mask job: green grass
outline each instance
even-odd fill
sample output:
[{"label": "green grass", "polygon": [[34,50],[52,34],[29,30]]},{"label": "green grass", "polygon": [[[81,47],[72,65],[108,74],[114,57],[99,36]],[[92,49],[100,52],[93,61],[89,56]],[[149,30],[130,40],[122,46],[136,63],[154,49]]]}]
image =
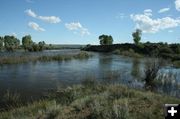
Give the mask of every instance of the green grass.
[{"label": "green grass", "polygon": [[0,58],[0,65],[7,64],[16,64],[25,63],[39,61],[44,61],[42,62],[49,61],[64,61],[74,59],[85,59],[90,57],[93,55],[91,55],[86,52],[83,52],[83,51],[79,53],[74,55],[63,55],[47,56],[20,56],[4,57]]},{"label": "green grass", "polygon": [[120,85],[102,85],[95,83],[91,81],[84,81],[82,85],[78,85],[71,87],[69,87],[63,90],[58,90],[55,92],[50,94],[48,100],[41,101],[33,103],[23,107],[14,109],[7,112],[0,113],[0,119],[58,119],[164,119],[163,108],[164,103],[180,103],[180,99],[175,98],[167,96],[141,90],[130,89],[127,87]]}]

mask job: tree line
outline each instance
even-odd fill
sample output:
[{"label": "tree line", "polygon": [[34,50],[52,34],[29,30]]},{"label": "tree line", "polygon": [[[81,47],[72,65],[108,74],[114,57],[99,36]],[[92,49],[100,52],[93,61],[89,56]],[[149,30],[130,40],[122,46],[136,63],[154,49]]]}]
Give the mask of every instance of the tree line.
[{"label": "tree line", "polygon": [[148,41],[144,43],[142,41],[141,43],[142,32],[140,29],[136,29],[131,35],[132,35],[132,39],[134,42],[134,44],[128,43],[120,44],[116,44],[112,45],[113,43],[113,37],[110,35],[104,35],[106,34],[101,35],[98,37],[99,39],[100,46],[91,46],[89,43],[84,49],[84,50],[91,51],[109,52],[113,51],[118,50],[118,52],[125,52],[126,54],[130,54],[137,53],[142,55],[151,56],[162,57],[166,59],[171,59],[174,61],[180,60],[180,43],[174,43],[170,44],[162,42],[154,43]]},{"label": "tree line", "polygon": [[[103,35],[105,34],[99,36],[100,45],[112,45],[113,43],[113,37],[110,35]],[[136,29],[136,31],[132,33],[133,40],[136,45],[139,45],[140,43],[142,32],[140,29]]]},{"label": "tree line", "polygon": [[40,51],[44,50],[45,46],[45,42],[43,41],[41,41],[37,43],[33,42],[33,41],[30,35],[26,35],[22,37],[22,45],[20,45],[20,40],[14,36],[6,35],[4,37],[0,36],[0,50],[6,49],[4,50],[11,52],[12,52],[16,50],[16,49],[20,49],[22,48],[26,51],[34,52],[39,51]]}]

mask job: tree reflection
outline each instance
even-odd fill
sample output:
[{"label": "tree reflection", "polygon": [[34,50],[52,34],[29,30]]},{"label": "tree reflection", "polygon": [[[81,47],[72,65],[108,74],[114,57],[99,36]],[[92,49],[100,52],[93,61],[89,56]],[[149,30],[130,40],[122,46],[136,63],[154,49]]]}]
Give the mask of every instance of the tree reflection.
[{"label": "tree reflection", "polygon": [[132,62],[132,66],[131,75],[138,79],[139,77],[140,79],[140,60],[138,58],[134,58]]}]

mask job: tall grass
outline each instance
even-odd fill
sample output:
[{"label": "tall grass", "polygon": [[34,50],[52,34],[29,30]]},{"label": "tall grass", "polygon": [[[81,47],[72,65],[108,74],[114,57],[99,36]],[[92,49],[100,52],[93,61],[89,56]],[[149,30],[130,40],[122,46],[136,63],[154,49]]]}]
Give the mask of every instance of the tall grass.
[{"label": "tall grass", "polygon": [[73,55],[63,55],[47,56],[20,56],[4,57],[0,58],[0,65],[7,64],[14,64],[25,63],[39,61],[47,62],[48,61],[64,61],[74,59],[85,59],[90,57],[93,55],[91,55],[86,52],[80,52],[80,53]]},{"label": "tall grass", "polygon": [[[167,63],[163,60],[161,59],[157,59],[155,60],[150,60],[152,61],[148,60],[146,63],[145,70],[145,75],[144,79],[145,83],[145,89],[157,92],[164,92],[164,93],[178,97],[179,97],[178,94],[180,92],[179,87],[180,85],[177,80],[176,74],[172,72],[161,72],[162,66],[165,66],[163,65]],[[172,94],[173,93],[175,94]]]},{"label": "tall grass", "polygon": [[158,88],[160,92],[164,92],[164,93],[169,95],[173,95],[177,97],[180,97],[180,83],[178,81],[176,74],[172,73],[174,72],[169,71],[165,73],[159,73],[155,80],[156,84],[159,88]]},{"label": "tall grass", "polygon": [[0,119],[10,119],[8,118],[16,119],[36,118],[43,119],[151,119],[149,118],[158,119],[164,119],[162,105],[166,103],[180,103],[180,99],[178,99],[148,92],[141,91],[133,89],[129,89],[129,88],[118,84],[114,85],[105,85],[99,84],[95,82],[92,86],[82,85],[78,85],[61,90],[55,91],[48,100],[40,101],[20,108],[16,108],[10,111],[6,112],[0,113]]},{"label": "tall grass", "polygon": [[7,110],[15,108],[21,106],[21,101],[20,94],[16,92],[13,92],[9,90],[8,89],[2,97],[1,96],[0,103],[0,108],[1,106],[0,110]]}]

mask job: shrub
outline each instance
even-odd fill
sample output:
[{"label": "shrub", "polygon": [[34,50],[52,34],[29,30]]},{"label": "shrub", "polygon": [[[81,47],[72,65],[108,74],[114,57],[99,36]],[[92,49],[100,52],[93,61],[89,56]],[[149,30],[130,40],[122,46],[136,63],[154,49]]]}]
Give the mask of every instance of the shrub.
[{"label": "shrub", "polygon": [[159,53],[161,54],[164,53],[168,53],[172,54],[174,52],[170,49],[172,48],[167,47],[163,47],[159,49]]},{"label": "shrub", "polygon": [[144,73],[145,71],[145,79],[144,77],[145,85],[145,89],[149,90],[154,91],[156,85],[155,84],[155,78],[157,77],[159,69],[161,68],[160,60],[156,60],[152,61],[148,60],[146,63],[145,69]]},{"label": "shrub", "polygon": [[142,57],[142,55],[138,53],[136,53],[131,47],[129,50],[125,50],[117,49],[112,52],[115,54],[131,57],[135,57],[138,58]]}]

